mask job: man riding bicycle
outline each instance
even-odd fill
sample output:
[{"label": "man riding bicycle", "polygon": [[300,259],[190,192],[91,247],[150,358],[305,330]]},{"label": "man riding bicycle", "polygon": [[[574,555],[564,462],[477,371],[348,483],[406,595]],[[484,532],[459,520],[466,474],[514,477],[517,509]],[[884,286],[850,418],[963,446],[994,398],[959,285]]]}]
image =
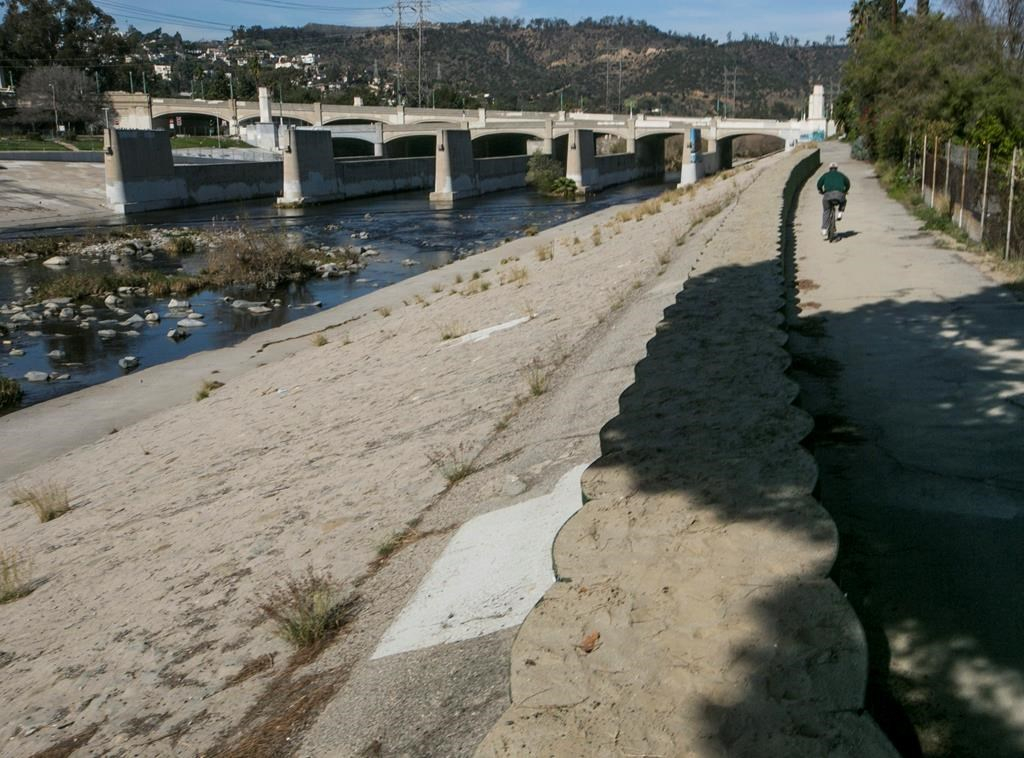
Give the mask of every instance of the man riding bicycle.
[{"label": "man riding bicycle", "polygon": [[829,171],[823,174],[817,182],[817,189],[823,197],[822,236],[828,238],[829,216],[833,202],[837,204],[837,220],[841,220],[846,206],[846,196],[851,186],[848,178],[838,170],[838,163],[832,162],[829,167]]}]

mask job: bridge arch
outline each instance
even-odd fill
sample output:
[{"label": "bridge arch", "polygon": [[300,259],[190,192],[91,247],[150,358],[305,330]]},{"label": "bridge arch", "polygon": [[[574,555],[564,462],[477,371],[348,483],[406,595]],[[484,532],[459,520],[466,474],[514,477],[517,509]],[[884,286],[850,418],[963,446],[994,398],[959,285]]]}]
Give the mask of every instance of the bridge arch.
[{"label": "bridge arch", "polygon": [[385,137],[384,154],[388,158],[426,157],[435,155],[437,136],[435,132],[420,134],[403,134],[395,135],[390,138]]},{"label": "bridge arch", "polygon": [[368,118],[358,118],[339,117],[323,121],[323,126],[328,127],[326,126],[367,125],[387,124],[387,120]]},{"label": "bridge arch", "polygon": [[229,127],[230,123],[223,112],[212,112],[201,110],[187,111],[166,112],[160,115],[154,115],[152,121],[153,128],[167,130],[173,134],[194,135],[203,135],[216,134],[218,129],[223,130]]},{"label": "bridge arch", "polygon": [[490,131],[477,135],[472,138],[473,153],[475,158],[484,158],[528,155],[536,150],[531,150],[531,143],[536,143],[544,139],[543,133],[531,130],[513,131],[506,131]]},{"label": "bridge arch", "polygon": [[[283,119],[277,115],[272,115],[272,123],[277,124],[283,123],[288,126],[313,126],[312,122],[310,121],[290,116],[284,116]],[[245,126],[255,124],[260,122],[260,117],[257,115],[252,115],[239,118],[239,126]]]}]

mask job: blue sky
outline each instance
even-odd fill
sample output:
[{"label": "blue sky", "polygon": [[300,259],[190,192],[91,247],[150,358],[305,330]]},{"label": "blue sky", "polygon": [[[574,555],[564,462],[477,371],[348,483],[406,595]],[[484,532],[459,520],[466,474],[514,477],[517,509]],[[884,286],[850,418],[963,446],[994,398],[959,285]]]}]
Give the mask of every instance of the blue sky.
[{"label": "blue sky", "polygon": [[[477,20],[486,16],[533,17],[561,17],[573,22],[587,16],[623,15],[642,19],[662,29],[709,36],[724,41],[728,32],[739,38],[744,32],[766,36],[769,32],[822,41],[829,34],[841,40],[847,28],[850,0],[794,0],[756,3],[749,0],[714,0],[665,2],[653,0],[570,2],[555,3],[532,0],[424,0],[426,18],[435,21]],[[186,38],[218,38],[229,35],[230,27],[239,25],[296,26],[311,22],[365,26],[394,24],[394,14],[385,9],[388,0],[175,0],[93,0],[96,4],[116,18],[120,27],[131,23],[145,32],[159,26],[168,32],[181,31]],[[417,0],[402,0],[408,9],[416,5]],[[415,16],[411,10],[404,10],[410,20]]]}]

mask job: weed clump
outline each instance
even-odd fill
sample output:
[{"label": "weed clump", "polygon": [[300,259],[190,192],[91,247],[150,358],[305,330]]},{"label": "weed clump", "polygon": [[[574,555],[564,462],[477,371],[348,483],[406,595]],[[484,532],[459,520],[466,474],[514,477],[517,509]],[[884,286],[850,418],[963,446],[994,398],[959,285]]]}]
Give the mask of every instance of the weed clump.
[{"label": "weed clump", "polygon": [[463,336],[466,332],[465,327],[459,322],[446,322],[440,326],[440,335],[441,341],[445,341],[457,338]]},{"label": "weed clump", "polygon": [[536,397],[542,395],[548,390],[549,380],[548,374],[540,362],[535,359],[525,370],[525,376],[531,395]]},{"label": "weed clump", "polygon": [[319,347],[325,346],[329,341],[323,333],[318,333],[312,336],[311,341],[314,346]]},{"label": "weed clump", "polygon": [[344,595],[338,583],[327,572],[317,572],[311,565],[302,575],[288,579],[271,594],[261,600],[259,606],[264,615],[276,625],[275,633],[297,649],[306,649],[326,642],[338,632],[351,617],[357,598],[353,595]]},{"label": "weed clump", "polygon": [[20,402],[23,396],[23,391],[20,383],[15,380],[5,377],[0,376],[0,410],[17,406]]},{"label": "weed clump", "polygon": [[55,519],[71,510],[68,493],[66,485],[56,482],[48,482],[34,487],[17,487],[12,493],[15,503],[30,506],[35,512],[40,522],[44,523]]},{"label": "weed clump", "polygon": [[204,380],[199,391],[196,392],[195,399],[197,403],[209,397],[212,392],[224,386],[224,383],[216,380]]},{"label": "weed clump", "polygon": [[451,447],[427,454],[428,459],[442,474],[450,487],[474,473],[476,469],[461,443],[457,448]]},{"label": "weed clump", "polygon": [[0,605],[31,594],[32,586],[29,580],[30,567],[26,561],[16,553],[0,548]]}]

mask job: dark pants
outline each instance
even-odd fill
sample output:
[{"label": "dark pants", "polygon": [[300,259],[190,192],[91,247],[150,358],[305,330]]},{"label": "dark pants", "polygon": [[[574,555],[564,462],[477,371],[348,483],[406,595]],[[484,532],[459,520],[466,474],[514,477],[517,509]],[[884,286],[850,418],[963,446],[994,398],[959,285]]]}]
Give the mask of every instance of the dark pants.
[{"label": "dark pants", "polygon": [[845,210],[847,201],[845,193],[838,191],[831,191],[823,193],[822,202],[823,206],[822,229],[827,229],[829,222],[830,203],[834,202],[838,202],[838,209],[841,213]]}]

